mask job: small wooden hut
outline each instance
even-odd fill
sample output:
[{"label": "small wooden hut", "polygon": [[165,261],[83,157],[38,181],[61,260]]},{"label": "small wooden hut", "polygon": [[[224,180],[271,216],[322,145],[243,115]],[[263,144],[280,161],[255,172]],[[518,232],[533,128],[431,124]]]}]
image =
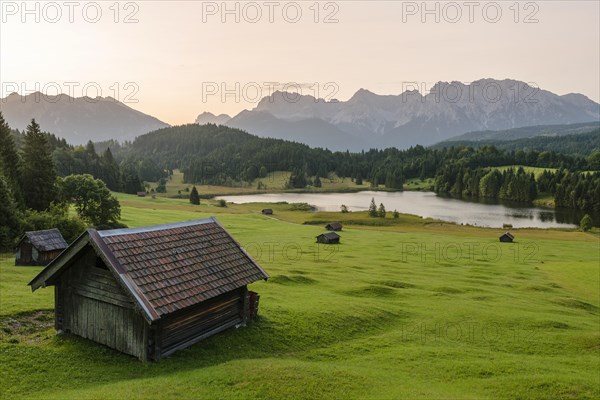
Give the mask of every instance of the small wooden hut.
[{"label": "small wooden hut", "polygon": [[514,239],[514,237],[511,233],[507,232],[502,235],[499,237],[500,242],[512,243]]},{"label": "small wooden hut", "polygon": [[262,209],[262,214],[267,215],[273,215],[273,210],[271,209]]},{"label": "small wooden hut", "polygon": [[48,229],[50,230],[31,231],[25,232],[17,244],[15,254],[15,265],[22,266],[31,266],[38,265],[45,266],[57,257],[68,245],[58,229]]},{"label": "small wooden hut", "polygon": [[248,291],[247,284],[269,278],[268,274],[255,262],[214,218],[208,219],[141,228],[100,231],[89,229],[29,283],[33,291],[46,286],[55,286],[55,327],[57,331],[71,333],[97,342],[144,360],[158,360],[230,327],[243,325],[257,313],[259,295]]},{"label": "small wooden hut", "polygon": [[342,231],[343,226],[342,225],[340,222],[332,222],[328,224],[324,227],[329,231]]},{"label": "small wooden hut", "polygon": [[340,240],[340,236],[337,233],[333,232],[329,232],[318,235],[316,238],[318,243],[325,244],[339,244]]}]

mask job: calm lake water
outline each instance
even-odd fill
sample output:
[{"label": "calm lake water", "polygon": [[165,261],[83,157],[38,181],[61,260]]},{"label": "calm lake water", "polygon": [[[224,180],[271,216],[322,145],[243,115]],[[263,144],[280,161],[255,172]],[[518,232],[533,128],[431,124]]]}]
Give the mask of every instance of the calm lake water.
[{"label": "calm lake water", "polygon": [[259,202],[274,203],[278,202],[299,203],[307,203],[316,207],[318,211],[340,211],[340,205],[344,204],[352,211],[366,211],[373,197],[377,205],[383,203],[387,211],[391,212],[395,209],[402,213],[412,214],[451,222],[498,228],[505,224],[511,224],[516,228],[534,227],[541,228],[559,227],[570,228],[575,226],[581,217],[570,210],[558,210],[502,204],[494,204],[468,201],[438,196],[432,192],[418,192],[414,191],[396,192],[383,192],[365,191],[354,193],[323,193],[319,194],[305,193],[289,193],[225,196],[220,197],[228,202],[241,203],[252,203]]}]

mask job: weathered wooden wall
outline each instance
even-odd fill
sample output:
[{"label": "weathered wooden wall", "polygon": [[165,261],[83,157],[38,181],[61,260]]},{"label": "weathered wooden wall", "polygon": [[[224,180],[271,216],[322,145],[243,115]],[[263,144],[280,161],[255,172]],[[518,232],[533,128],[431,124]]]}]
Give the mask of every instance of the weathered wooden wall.
[{"label": "weathered wooden wall", "polygon": [[59,255],[63,250],[59,250],[44,252],[38,252],[37,261],[33,259],[33,253],[37,252],[29,242],[23,241],[19,246],[19,248],[15,256],[15,265],[20,266],[30,266],[39,265],[43,266],[47,265]]},{"label": "weathered wooden wall", "polygon": [[248,289],[244,287],[223,294],[215,298],[168,316],[160,323],[156,341],[157,349],[155,357],[159,358],[167,356],[177,350],[188,346],[218,332],[244,322],[246,317],[244,311],[244,301]]},{"label": "weathered wooden wall", "polygon": [[148,325],[143,318],[135,309],[133,303],[120,286],[110,271],[101,267],[102,263],[97,261],[96,254],[90,249],[77,261],[79,265],[75,268],[69,268],[61,278],[57,291],[56,307],[57,311],[56,328],[97,342],[142,359],[146,359]]}]

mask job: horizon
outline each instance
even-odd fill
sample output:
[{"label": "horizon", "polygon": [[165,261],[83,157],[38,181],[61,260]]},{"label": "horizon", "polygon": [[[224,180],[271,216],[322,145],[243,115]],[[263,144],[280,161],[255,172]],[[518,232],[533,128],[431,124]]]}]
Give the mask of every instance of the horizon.
[{"label": "horizon", "polygon": [[324,99],[348,99],[362,87],[379,95],[402,94],[414,82],[424,94],[437,82],[471,82],[485,76],[529,82],[558,95],[580,93],[597,103],[600,99],[600,57],[596,49],[600,47],[600,4],[596,2],[522,2],[517,5],[479,2],[471,9],[462,3],[446,2],[423,3],[415,2],[277,2],[277,7],[268,10],[263,3],[217,2],[186,2],[143,1],[107,3],[77,2],[72,9],[53,2],[33,2],[24,8],[17,2],[2,2],[0,31],[0,46],[3,50],[0,65],[1,98],[15,91],[26,95],[39,89],[46,95],[63,93],[76,97],[112,97],[134,109],[173,125],[192,122],[203,112],[233,116],[246,109],[251,109],[273,89],[297,88],[302,94]]}]

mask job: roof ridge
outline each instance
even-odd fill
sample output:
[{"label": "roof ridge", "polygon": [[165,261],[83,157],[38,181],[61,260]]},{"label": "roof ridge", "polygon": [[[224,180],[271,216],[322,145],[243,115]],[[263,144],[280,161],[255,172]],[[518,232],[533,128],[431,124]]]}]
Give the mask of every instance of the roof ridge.
[{"label": "roof ridge", "polygon": [[212,216],[207,218],[196,220],[191,220],[157,225],[142,227],[117,229],[109,230],[97,231],[98,235],[102,238],[106,237],[122,235],[134,234],[164,230],[198,225],[215,222],[217,220]]}]

